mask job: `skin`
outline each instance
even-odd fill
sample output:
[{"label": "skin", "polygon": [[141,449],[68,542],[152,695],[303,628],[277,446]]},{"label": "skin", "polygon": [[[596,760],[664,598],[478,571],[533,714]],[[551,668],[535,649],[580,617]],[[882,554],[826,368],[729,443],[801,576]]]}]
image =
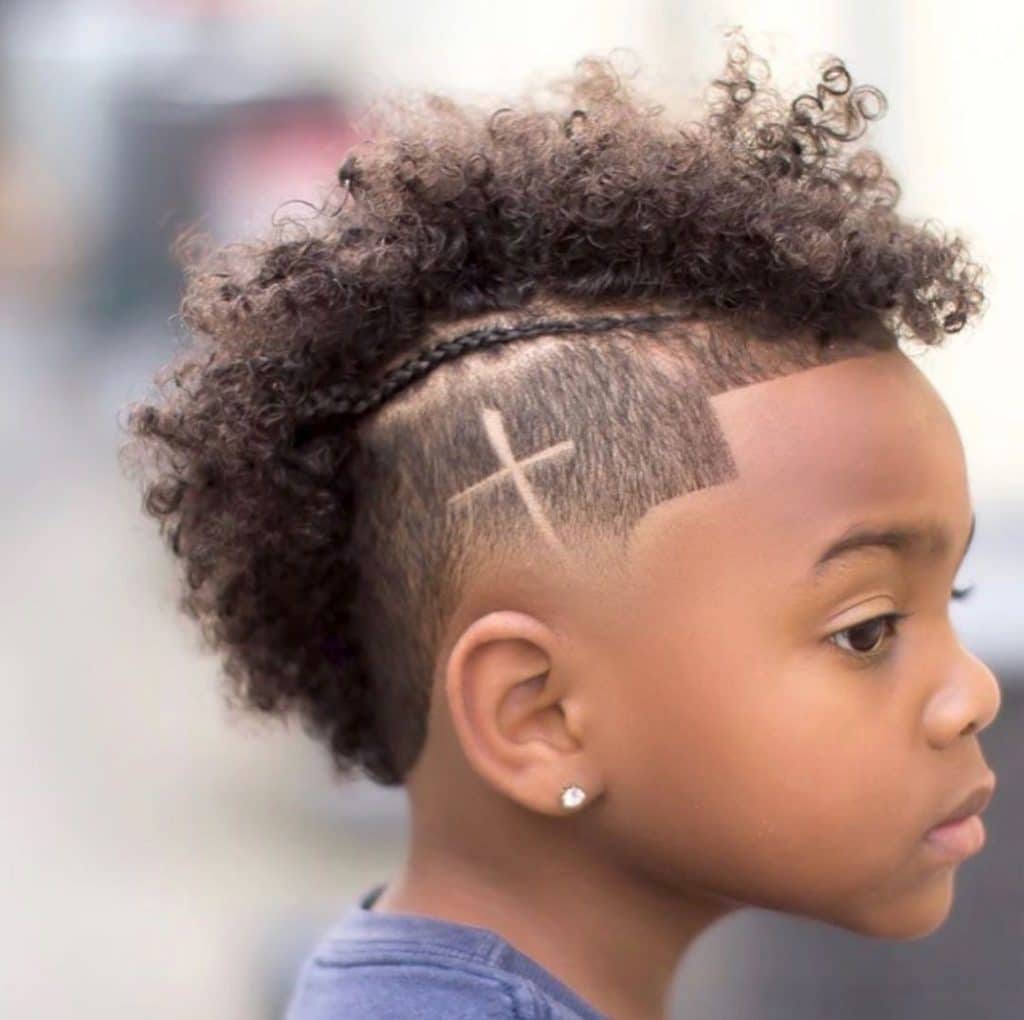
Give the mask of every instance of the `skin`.
[{"label": "skin", "polygon": [[[607,1015],[629,1020],[663,1017],[675,970],[692,942],[716,921],[747,905],[820,919],[865,935],[905,941],[935,932],[951,912],[956,865],[935,859],[922,836],[982,781],[994,782],[977,738],[1000,710],[1000,690],[991,670],[960,643],[949,617],[950,597],[971,527],[972,509],[961,437],[941,397],[911,359],[897,349],[849,358],[720,394],[712,403],[739,468],[739,479],[660,503],[639,520],[623,560],[591,550],[576,571],[553,572],[544,559],[478,571],[452,619],[442,647],[426,746],[408,780],[413,835],[404,871],[384,891],[374,909],[436,916],[497,931]],[[948,548],[938,556],[873,547],[848,554],[815,583],[811,566],[825,547],[854,524],[885,524],[932,517],[948,534]],[[560,807],[559,792],[570,781],[582,785],[589,799],[576,813]],[[911,614],[896,625],[846,631],[891,611]],[[850,650],[878,643],[883,654],[873,661]]]}]

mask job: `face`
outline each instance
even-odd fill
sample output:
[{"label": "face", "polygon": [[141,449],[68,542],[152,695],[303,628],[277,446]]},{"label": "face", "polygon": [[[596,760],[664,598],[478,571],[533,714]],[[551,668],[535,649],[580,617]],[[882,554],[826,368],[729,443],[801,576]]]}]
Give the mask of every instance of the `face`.
[{"label": "face", "polygon": [[[659,504],[640,521],[630,540],[627,585],[610,601],[605,590],[594,662],[601,704],[593,719],[604,775],[603,834],[633,867],[676,890],[697,889],[736,901],[808,916],[881,937],[906,938],[928,934],[950,911],[955,864],[937,860],[922,837],[983,780],[991,778],[976,735],[998,712],[1000,695],[993,673],[960,643],[950,620],[950,598],[971,528],[972,507],[962,446],[955,424],[928,378],[899,350],[854,357],[720,394],[712,402],[739,469],[737,480]],[[949,538],[944,551],[927,544],[901,552],[873,545],[835,558],[817,573],[813,567],[822,550],[855,525],[893,526],[933,521]]]}]

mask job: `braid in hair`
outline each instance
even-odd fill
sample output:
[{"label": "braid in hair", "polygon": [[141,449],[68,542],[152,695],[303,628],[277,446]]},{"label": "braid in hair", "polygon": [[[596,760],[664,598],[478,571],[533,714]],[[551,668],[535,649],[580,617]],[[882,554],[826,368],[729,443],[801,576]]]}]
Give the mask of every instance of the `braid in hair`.
[{"label": "braid in hair", "polygon": [[439,364],[484,347],[537,336],[575,332],[606,332],[621,326],[631,326],[640,331],[654,331],[666,322],[678,320],[680,315],[649,314],[637,316],[606,316],[581,320],[537,320],[511,326],[487,326],[478,328],[417,353],[389,372],[371,389],[362,396],[351,382],[336,384],[315,395],[299,412],[292,448],[299,448],[316,438],[344,427],[360,416],[375,409],[396,393],[426,375]]}]

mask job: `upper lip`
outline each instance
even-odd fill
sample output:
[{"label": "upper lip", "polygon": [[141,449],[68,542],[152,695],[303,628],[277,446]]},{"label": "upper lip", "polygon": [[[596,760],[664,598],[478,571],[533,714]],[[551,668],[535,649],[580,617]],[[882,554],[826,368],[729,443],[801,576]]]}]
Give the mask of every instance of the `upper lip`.
[{"label": "upper lip", "polygon": [[949,815],[933,827],[937,827],[961,821],[976,814],[980,814],[988,805],[992,798],[996,784],[994,777],[975,788]]}]

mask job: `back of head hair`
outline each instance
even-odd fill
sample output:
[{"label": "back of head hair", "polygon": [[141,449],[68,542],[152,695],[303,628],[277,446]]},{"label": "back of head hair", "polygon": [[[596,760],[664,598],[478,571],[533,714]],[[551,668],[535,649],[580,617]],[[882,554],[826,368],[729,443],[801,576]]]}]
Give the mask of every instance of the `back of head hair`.
[{"label": "back of head hair", "polygon": [[[230,692],[240,706],[301,719],[307,732],[326,743],[339,774],[359,769],[385,786],[401,783],[422,747],[439,640],[468,578],[483,561],[509,563],[535,555],[581,556],[598,541],[621,551],[636,520],[664,499],[728,480],[736,470],[708,401],[717,392],[909,338],[936,345],[981,309],[980,271],[960,241],[897,215],[898,188],[876,152],[853,145],[886,104],[877,89],[854,85],[841,60],[827,62],[815,91],[786,101],[767,85],[767,69],[740,40],[734,43],[699,120],[674,124],[626,84],[607,61],[589,56],[554,90],[564,98],[550,110],[527,103],[490,112],[432,95],[383,108],[373,136],[350,152],[315,219],[283,225],[271,239],[215,248],[181,239],[188,284],[180,310],[193,340],[157,375],[158,397],[130,406],[125,460],[148,469],[143,500],[182,567],[181,609],[199,623],[206,646],[222,655]],[[528,459],[532,510],[511,471],[483,485],[500,467],[494,428],[517,463]],[[405,373],[398,393],[390,383],[413,358],[424,369]],[[358,417],[348,410],[358,397],[372,409]],[[472,334],[472,348],[451,338]]]}]

